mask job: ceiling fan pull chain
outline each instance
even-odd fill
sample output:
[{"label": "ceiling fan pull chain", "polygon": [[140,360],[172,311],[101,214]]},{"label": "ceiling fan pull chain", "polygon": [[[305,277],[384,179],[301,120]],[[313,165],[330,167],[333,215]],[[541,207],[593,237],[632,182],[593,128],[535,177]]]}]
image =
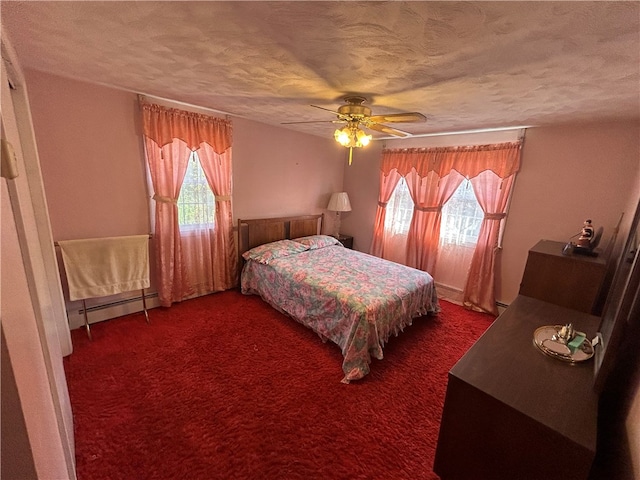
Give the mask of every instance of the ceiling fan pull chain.
[{"label": "ceiling fan pull chain", "polygon": [[352,163],[352,157],[353,147],[349,147],[349,162],[348,162],[350,166]]}]

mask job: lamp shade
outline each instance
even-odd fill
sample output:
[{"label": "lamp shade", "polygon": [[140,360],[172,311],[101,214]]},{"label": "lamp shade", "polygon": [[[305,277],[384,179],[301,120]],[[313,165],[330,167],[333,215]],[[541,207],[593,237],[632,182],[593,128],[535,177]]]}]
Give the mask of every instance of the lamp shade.
[{"label": "lamp shade", "polygon": [[340,212],[345,211],[351,211],[351,207],[350,203],[349,198],[346,192],[338,192],[332,194],[328,205],[327,210],[332,211]]}]

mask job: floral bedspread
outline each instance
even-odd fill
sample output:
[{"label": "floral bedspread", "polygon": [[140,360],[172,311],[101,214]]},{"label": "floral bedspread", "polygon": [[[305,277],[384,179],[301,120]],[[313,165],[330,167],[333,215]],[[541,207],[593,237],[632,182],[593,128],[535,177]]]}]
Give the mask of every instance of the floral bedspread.
[{"label": "floral bedspread", "polygon": [[241,277],[241,293],[260,295],[267,303],[313,330],[325,341],[330,340],[340,347],[343,357],[344,383],[364,377],[368,372],[372,356],[378,359],[383,359],[383,347],[392,334],[396,335],[413,322],[413,318],[430,313],[437,313],[439,309],[433,278],[427,273],[337,245],[305,251],[274,259],[265,264],[250,260],[244,266]]}]

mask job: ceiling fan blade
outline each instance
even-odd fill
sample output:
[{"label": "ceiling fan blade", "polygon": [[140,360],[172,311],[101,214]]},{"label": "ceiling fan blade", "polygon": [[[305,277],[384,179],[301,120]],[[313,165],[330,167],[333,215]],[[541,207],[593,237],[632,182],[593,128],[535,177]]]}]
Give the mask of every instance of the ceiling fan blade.
[{"label": "ceiling fan blade", "polygon": [[279,124],[295,124],[316,123],[345,123],[341,120],[319,120],[317,121],[304,121],[286,122],[282,122]]},{"label": "ceiling fan blade", "polygon": [[327,108],[326,108],[314,105],[309,105],[315,108],[321,109],[327,111],[328,111],[337,115],[343,115],[338,112]]},{"label": "ceiling fan blade", "polygon": [[426,122],[426,118],[423,114],[416,112],[407,112],[405,113],[392,114],[384,115],[378,115],[369,117],[370,121],[378,123],[401,123],[422,122]]},{"label": "ceiling fan blade", "polygon": [[411,134],[383,125],[375,123],[363,123],[364,126],[369,129],[389,134],[394,136],[403,137],[410,136]]}]

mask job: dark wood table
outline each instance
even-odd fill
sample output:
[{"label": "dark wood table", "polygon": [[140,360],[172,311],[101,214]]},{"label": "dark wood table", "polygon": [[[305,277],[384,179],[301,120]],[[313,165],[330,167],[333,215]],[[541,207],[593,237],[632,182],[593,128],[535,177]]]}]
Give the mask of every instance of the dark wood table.
[{"label": "dark wood table", "polygon": [[593,389],[594,375],[594,359],[574,364],[546,356],[533,343],[533,332],[540,326],[572,323],[577,330],[585,332],[590,340],[594,337],[599,324],[598,317],[520,295],[450,371],[447,390],[435,460],[434,470],[443,480],[458,479],[587,479],[595,454],[596,444],[598,398]]}]

